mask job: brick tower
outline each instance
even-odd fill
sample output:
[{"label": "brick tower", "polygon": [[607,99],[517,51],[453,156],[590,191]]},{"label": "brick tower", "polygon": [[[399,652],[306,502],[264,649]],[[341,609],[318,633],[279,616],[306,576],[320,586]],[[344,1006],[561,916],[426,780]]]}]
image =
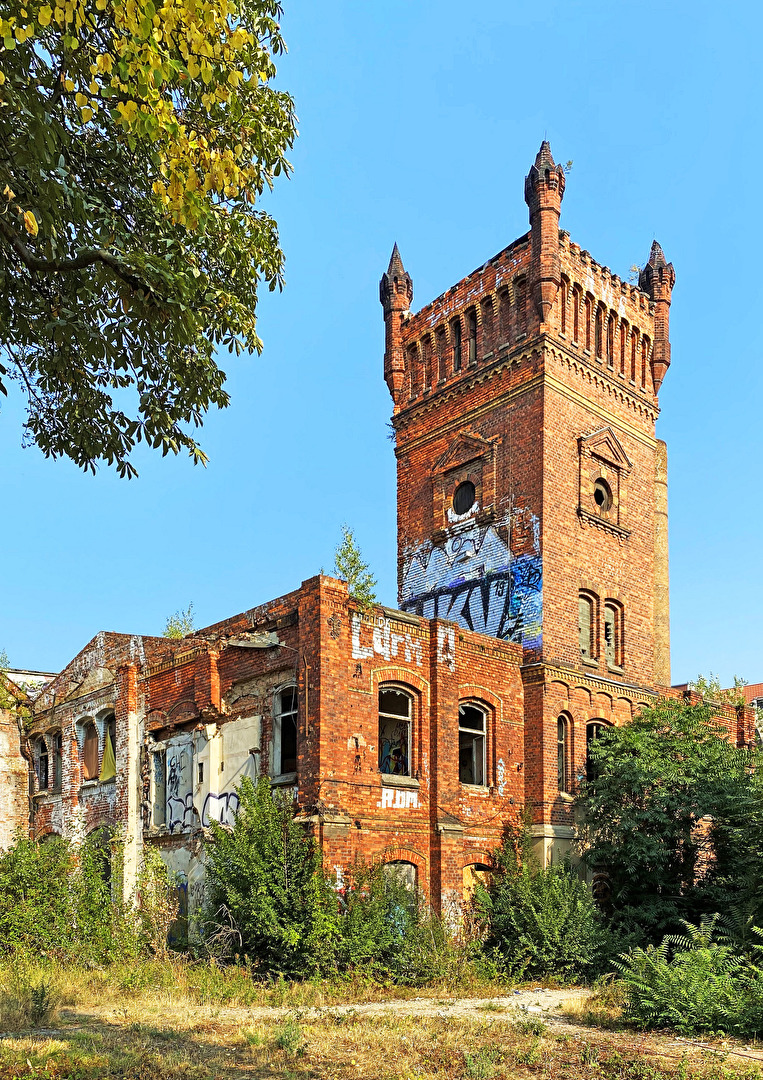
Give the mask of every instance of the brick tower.
[{"label": "brick tower", "polygon": [[562,854],[572,834],[569,805],[576,781],[585,772],[587,747],[603,724],[625,722],[669,680],[666,447],[655,436],[659,389],[670,362],[669,310],[675,274],[656,241],[636,286],[624,281],[596,262],[558,227],[566,177],[544,142],[524,182],[531,230],[417,313],[410,311],[414,290],[396,245],[380,288],[386,328],[385,377],[393,399],[398,469],[398,580],[400,608],[523,645],[525,718],[524,780],[538,844],[548,859]]}]

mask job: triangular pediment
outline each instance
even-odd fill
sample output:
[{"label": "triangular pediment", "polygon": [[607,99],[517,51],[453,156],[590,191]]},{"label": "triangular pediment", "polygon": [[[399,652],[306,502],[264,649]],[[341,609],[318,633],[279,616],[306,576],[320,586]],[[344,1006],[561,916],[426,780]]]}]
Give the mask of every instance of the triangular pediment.
[{"label": "triangular pediment", "polygon": [[65,696],[66,700],[69,700],[80,697],[114,683],[115,679],[114,673],[109,669],[105,667],[96,667],[88,671],[82,681],[70,687]]},{"label": "triangular pediment", "polygon": [[495,446],[495,442],[484,438],[476,433],[468,432],[461,432],[456,437],[445,452],[435,462],[432,470],[434,474],[448,471],[485,456],[493,453]]},{"label": "triangular pediment", "polygon": [[585,436],[581,436],[579,441],[581,452],[594,456],[620,470],[628,471],[632,468],[632,464],[618,438],[610,427],[605,427]]}]

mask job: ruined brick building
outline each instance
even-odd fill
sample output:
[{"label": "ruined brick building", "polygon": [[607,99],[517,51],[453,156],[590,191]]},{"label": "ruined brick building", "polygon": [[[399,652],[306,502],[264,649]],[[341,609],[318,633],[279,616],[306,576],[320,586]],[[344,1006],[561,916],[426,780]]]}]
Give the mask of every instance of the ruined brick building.
[{"label": "ruined brick building", "polygon": [[670,363],[669,312],[675,273],[656,242],[636,285],[625,282],[597,262],[558,227],[566,177],[544,142],[524,183],[531,230],[421,310],[412,312],[413,286],[396,246],[380,287],[386,332],[384,373],[393,401],[398,469],[398,609],[359,610],[341,581],[318,575],[288,594],[196,632],[183,640],[101,633],[35,699],[29,739],[33,834],[77,837],[120,826],[129,842],[125,874],[131,884],[142,844],[156,844],[187,886],[190,905],[198,903],[203,883],[202,836],[210,821],[231,822],[241,776],[269,775],[272,785],[293,793],[299,812],[319,837],[328,866],[346,867],[358,856],[385,861],[427,893],[438,908],[458,901],[485,867],[506,823],[527,807],[538,850],[556,860],[568,849],[573,830],[570,805],[576,781],[586,768],[587,747],[604,725],[624,723],[669,684],[669,645],[666,448],[655,436],[659,389]]}]

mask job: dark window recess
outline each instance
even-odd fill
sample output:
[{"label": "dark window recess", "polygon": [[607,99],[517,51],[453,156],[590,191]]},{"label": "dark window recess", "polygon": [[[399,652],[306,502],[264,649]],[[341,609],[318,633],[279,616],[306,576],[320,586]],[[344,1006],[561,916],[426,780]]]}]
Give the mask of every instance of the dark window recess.
[{"label": "dark window recess", "polygon": [[204,779],[204,763],[199,761],[198,766],[198,783],[203,785]]},{"label": "dark window recess", "polygon": [[453,508],[455,513],[460,516],[468,512],[474,504],[476,497],[476,491],[475,486],[472,482],[467,480],[458,485],[453,497]]},{"label": "dark window recess", "polygon": [[603,478],[598,478],[594,485],[594,501],[600,512],[608,512],[612,505],[612,493],[610,487]]},{"label": "dark window recess", "polygon": [[481,709],[472,705],[462,705],[459,709],[459,780],[464,784],[483,786],[485,782],[485,743],[486,713]]},{"label": "dark window recess", "polygon": [[52,777],[54,790],[60,791],[62,783],[62,736],[61,732],[56,732],[52,737],[52,754],[53,762]]},{"label": "dark window recess", "polygon": [[94,723],[90,723],[85,730],[83,749],[83,772],[85,780],[90,780],[97,779],[99,774],[99,753],[98,734]]},{"label": "dark window recess", "polygon": [[622,665],[622,646],[621,611],[613,604],[606,604],[604,612],[604,624],[605,656],[608,666],[617,667]]},{"label": "dark window recess", "polygon": [[275,748],[274,775],[297,772],[297,730],[298,696],[296,687],[288,687],[280,692],[277,699],[277,710],[275,720]]},{"label": "dark window recess", "polygon": [[452,323],[453,351],[453,368],[455,372],[460,371],[462,364],[462,333],[460,320],[457,320]]},{"label": "dark window recess", "polygon": [[592,781],[596,779],[598,775],[598,768],[596,764],[593,760],[592,749],[606,726],[603,722],[592,722],[587,725],[586,734],[586,777],[588,781]]},{"label": "dark window recess", "polygon": [[411,697],[403,691],[392,688],[379,690],[379,769],[383,774],[410,776],[411,711]]},{"label": "dark window recess", "polygon": [[477,355],[477,318],[475,312],[469,312],[467,318],[468,344],[468,362],[472,364],[476,363]]},{"label": "dark window recess", "polygon": [[49,785],[49,763],[47,746],[44,740],[40,739],[38,743],[38,782],[39,790],[47,790]]}]

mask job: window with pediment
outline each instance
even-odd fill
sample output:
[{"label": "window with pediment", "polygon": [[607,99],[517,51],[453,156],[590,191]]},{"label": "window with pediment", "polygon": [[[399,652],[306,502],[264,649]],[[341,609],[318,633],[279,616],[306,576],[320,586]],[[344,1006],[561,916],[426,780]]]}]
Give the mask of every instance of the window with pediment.
[{"label": "window with pediment", "polygon": [[579,437],[579,466],[580,470],[578,514],[586,523],[612,532],[622,540],[627,539],[630,534],[627,524],[627,480],[633,466],[618,438],[610,428],[604,428],[589,435]]}]

